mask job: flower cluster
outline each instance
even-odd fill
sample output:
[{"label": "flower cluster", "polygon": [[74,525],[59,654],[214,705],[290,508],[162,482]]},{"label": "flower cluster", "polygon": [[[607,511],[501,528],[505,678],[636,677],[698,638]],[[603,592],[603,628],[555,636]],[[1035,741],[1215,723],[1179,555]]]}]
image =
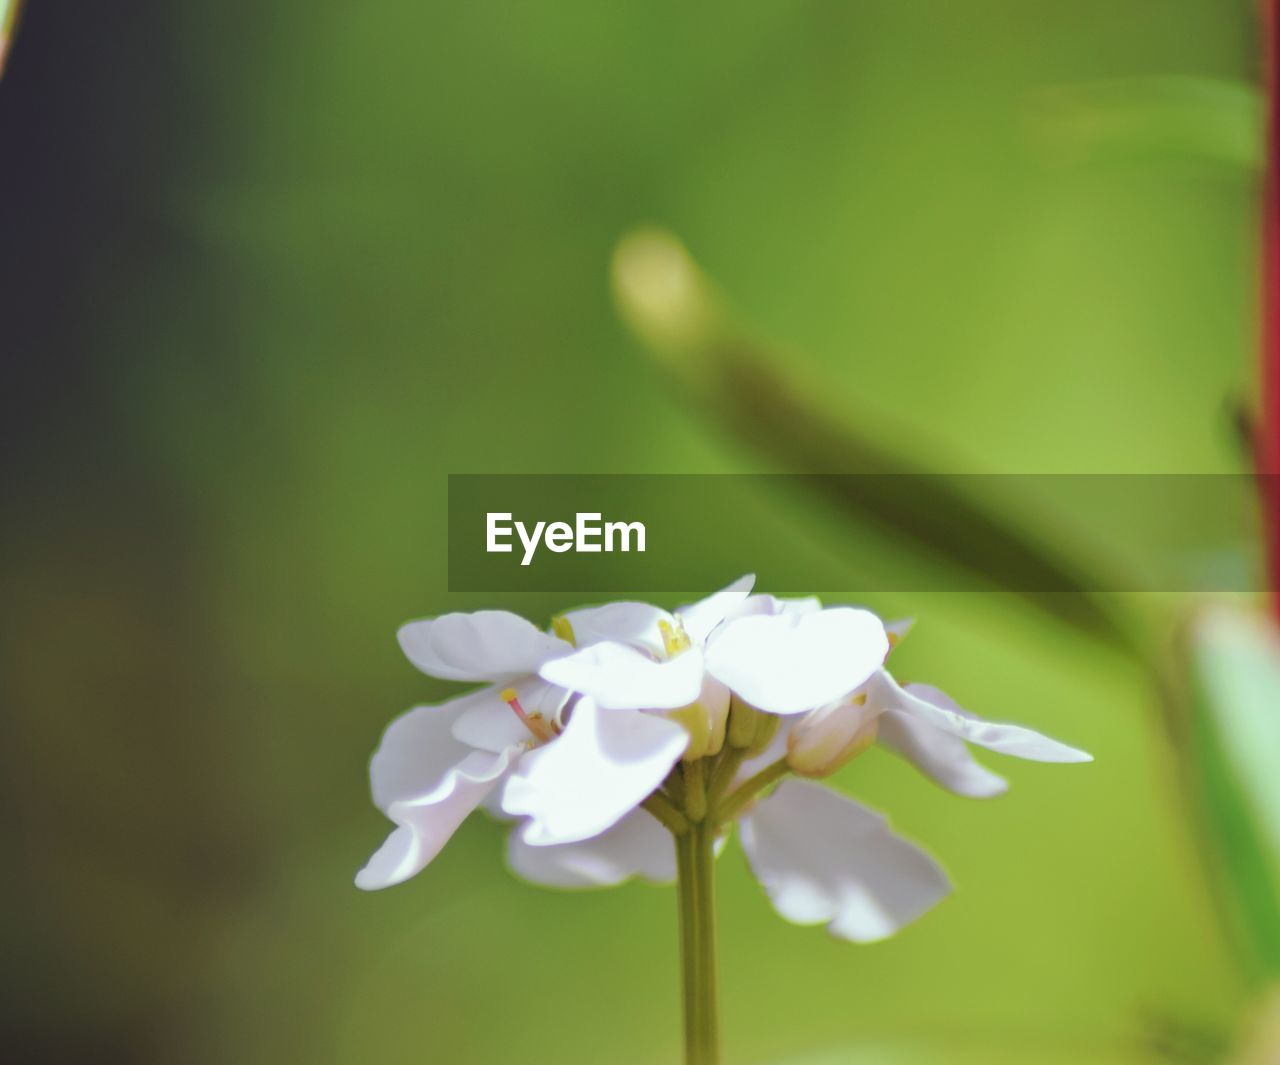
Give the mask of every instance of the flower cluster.
[{"label": "flower cluster", "polygon": [[414,666],[436,678],[487,685],[441,705],[417,707],[390,724],[371,763],[373,801],[397,827],[356,877],[357,886],[371,890],[403,882],[423,869],[476,807],[516,824],[507,844],[510,867],[527,880],[558,887],[610,886],[636,876],[655,881],[675,879],[672,837],[701,822],[723,836],[735,822],[752,868],[781,916],[803,924],[825,923],[836,936],[862,942],[886,937],[930,908],[950,891],[944,872],[924,851],[892,832],[883,816],[818,783],[876,742],[903,757],[944,788],[971,798],[1001,794],[1006,782],[971,758],[968,745],[1045,763],[1090,761],[1090,755],[1019,726],[981,721],[933,687],[899,684],[884,667],[891,649],[906,631],[866,610],[752,593],[754,578],[746,577],[704,600],[670,612],[643,603],[622,602],[568,612],[553,620],[549,633],[508,612],[454,613],[402,627],[399,643]]}]

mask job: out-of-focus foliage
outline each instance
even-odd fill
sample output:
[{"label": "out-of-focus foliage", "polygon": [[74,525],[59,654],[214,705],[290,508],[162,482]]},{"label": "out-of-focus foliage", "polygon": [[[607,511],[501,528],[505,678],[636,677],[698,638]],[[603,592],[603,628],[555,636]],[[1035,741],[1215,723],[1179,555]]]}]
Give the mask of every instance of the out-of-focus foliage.
[{"label": "out-of-focus foliage", "polygon": [[1092,1062],[1098,1065],[1127,1065],[1135,1060],[1132,1053],[1104,1046],[1025,1043],[1016,1039],[988,1040],[959,1038],[945,1041],[872,1040],[780,1061],[776,1065],[1022,1065],[1033,1061],[1040,1065],[1079,1065],[1083,1062]]},{"label": "out-of-focus foliage", "polygon": [[1027,120],[1046,151],[1057,156],[1063,164],[1076,164],[1101,158],[1142,158],[1166,162],[1180,158],[1220,163],[1247,172],[1261,172],[1263,158],[1260,130],[1263,120],[1263,96],[1253,81],[1190,77],[1152,77],[1047,87],[1038,96]]},{"label": "out-of-focus foliage", "polygon": [[942,469],[922,469],[895,447],[897,433],[852,409],[840,410],[829,390],[801,376],[782,355],[743,334],[713,293],[711,284],[673,234],[650,228],[627,234],[612,257],[614,292],[622,315],[697,404],[720,418],[744,440],[791,472],[883,475],[850,481],[837,478],[814,480],[851,519],[880,529],[924,555],[985,575],[996,591],[1011,591],[1116,650],[1129,650],[1132,637],[1094,592],[1105,583],[1088,564],[1020,530],[1014,521],[970,498]]},{"label": "out-of-focus foliage", "polygon": [[[758,468],[756,455],[673,398],[614,315],[607,278],[618,237],[646,220],[679,233],[757,334],[795,346],[829,394],[922,469],[1004,471],[1226,471],[1239,463],[1222,402],[1247,390],[1253,347],[1253,183],[1238,170],[1190,157],[1095,153],[1066,164],[1028,122],[1045,89],[1153,75],[1248,81],[1255,69],[1250,5],[1201,0],[902,0],[504,4],[287,0],[63,5],[31,4],[0,92],[0,469],[0,796],[14,846],[0,888],[0,1023],[19,1060],[256,1065],[665,1061],[679,1046],[672,893],[643,885],[576,897],[522,886],[501,870],[501,829],[477,818],[422,878],[371,897],[350,881],[387,826],[367,800],[366,759],[393,713],[452,691],[415,673],[398,654],[393,631],[407,617],[490,605],[549,618],[560,599],[449,595],[444,581],[445,475],[451,471],[733,472]],[[1021,721],[1096,753],[1079,773],[1001,763],[1013,791],[987,804],[950,797],[875,751],[838,780],[944,859],[960,890],[895,942],[855,950],[777,921],[732,846],[720,864],[727,1057],[747,1065],[866,1045],[1050,1047],[1068,1061],[1205,1061],[1234,1034],[1250,988],[1222,940],[1142,679],[1124,661],[1009,596],[867,596],[883,613],[920,619],[897,655],[906,679],[931,679],[986,716]],[[836,567],[885,546],[864,526],[797,497],[759,501],[785,528],[772,551],[826,551]],[[732,578],[706,549],[704,592]],[[1191,505],[1152,523],[1206,521]],[[689,515],[734,532],[736,515]]]},{"label": "out-of-focus foliage", "polygon": [[1184,762],[1196,785],[1195,803],[1204,821],[1204,837],[1223,905],[1243,953],[1253,959],[1264,982],[1280,980],[1280,766],[1280,635],[1267,617],[1211,606],[1198,615],[1188,627],[1184,652],[1189,671]]},{"label": "out-of-focus foliage", "polygon": [[1272,988],[1260,1001],[1251,1029],[1237,1056],[1232,1059],[1232,1065],[1268,1065],[1280,1059],[1280,988]]}]

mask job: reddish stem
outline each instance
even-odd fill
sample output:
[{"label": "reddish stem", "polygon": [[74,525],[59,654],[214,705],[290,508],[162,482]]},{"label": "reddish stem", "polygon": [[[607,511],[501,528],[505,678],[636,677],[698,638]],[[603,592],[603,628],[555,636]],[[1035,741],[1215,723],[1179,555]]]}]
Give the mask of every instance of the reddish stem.
[{"label": "reddish stem", "polygon": [[1262,0],[1261,11],[1264,52],[1264,75],[1266,91],[1266,168],[1264,190],[1261,311],[1262,315],[1262,399],[1257,458],[1264,512],[1266,553],[1273,610],[1280,621],[1280,67],[1280,0]]}]

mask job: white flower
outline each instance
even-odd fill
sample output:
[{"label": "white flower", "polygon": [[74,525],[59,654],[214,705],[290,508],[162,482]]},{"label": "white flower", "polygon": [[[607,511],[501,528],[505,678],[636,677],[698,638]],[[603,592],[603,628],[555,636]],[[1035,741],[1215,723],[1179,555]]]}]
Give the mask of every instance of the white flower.
[{"label": "white flower", "polygon": [[563,616],[563,630],[574,635],[579,651],[547,661],[539,671],[544,680],[591,697],[600,707],[611,710],[663,711],[684,726],[690,737],[685,760],[694,760],[720,752],[730,705],[730,690],[704,669],[702,649],[712,633],[747,601],[755,576],[747,575],[706,599],[670,612],[645,603],[623,602],[569,612]]},{"label": "white flower", "polygon": [[[757,796],[735,810],[749,863],[780,914],[797,923],[824,923],[838,937],[864,943],[891,935],[941,901],[951,890],[945,873],[922,849],[892,832],[884,816],[812,781],[784,780],[769,794],[767,784],[789,772],[804,777],[826,777],[877,741],[950,790],[969,797],[992,797],[1008,789],[1005,781],[972,759],[969,742],[1014,757],[1049,762],[1084,762],[1091,756],[1024,727],[981,721],[934,687],[899,684],[882,665],[891,647],[910,629],[910,623],[883,625],[866,612],[847,608],[823,609],[816,600],[785,601],[757,594],[744,599],[703,641],[703,667],[750,706],[786,716],[763,751],[755,751],[736,772],[734,787],[751,789],[757,773],[770,778]],[[508,860],[522,876],[557,887],[618,883],[634,875],[652,880],[669,879],[674,870],[659,833],[638,814],[605,834],[569,846],[541,848],[535,855],[514,840]],[[579,655],[568,671],[562,658],[543,667],[543,676],[602,685],[603,678],[578,666],[590,659],[594,669],[602,668],[603,656]],[[694,658],[698,647],[692,646],[665,661]],[[651,651],[651,663],[665,660]],[[623,659],[612,646],[607,654]]]},{"label": "white flower", "polygon": [[606,620],[610,629],[628,628],[627,639],[603,638],[573,655],[551,659],[539,671],[543,678],[565,688],[591,695],[601,707],[676,710],[711,699],[717,707],[727,707],[727,691],[762,711],[782,715],[803,713],[844,695],[867,680],[889,651],[889,640],[882,622],[869,611],[846,607],[821,609],[814,600],[786,601],[767,596],[748,596],[753,578],[746,577],[716,595],[672,614],[644,604],[621,604],[597,609],[589,620],[569,613],[575,633],[584,628],[594,636],[599,630],[592,622]]},{"label": "white flower", "polygon": [[563,616],[577,638],[578,652],[546,662],[539,671],[544,679],[563,687],[589,695],[603,708],[677,710],[696,702],[703,693],[705,678],[702,647],[721,623],[747,600],[755,577],[749,574],[706,599],[671,613],[649,604],[628,602],[570,612]]},{"label": "white flower", "polygon": [[910,623],[885,624],[869,611],[751,593],[753,578],[746,577],[700,602],[669,612],[644,603],[624,602],[568,612],[554,620],[552,636],[514,615],[496,611],[452,615],[403,627],[400,642],[417,667],[439,678],[490,682],[490,686],[436,707],[418,707],[391,724],[370,766],[374,801],[397,826],[356,879],[359,886],[374,889],[403,881],[427,865],[470,812],[480,806],[517,823],[508,840],[508,865],[525,879],[556,887],[609,887],[635,876],[661,883],[677,874],[670,831],[711,830],[719,848],[736,820],[751,867],[779,913],[796,923],[825,923],[834,935],[862,943],[886,937],[922,915],[951,891],[945,872],[922,849],[891,832],[885,817],[807,778],[827,777],[876,742],[907,759],[940,785],[962,796],[990,798],[1007,790],[1005,781],[972,759],[969,743],[1018,758],[1049,762],[1089,762],[1090,755],[1020,726],[982,721],[934,687],[898,684],[884,664]]},{"label": "white flower", "polygon": [[572,646],[511,613],[485,611],[411,623],[400,631],[401,646],[422,671],[451,680],[492,680],[493,685],[438,706],[417,707],[391,723],[369,767],[374,802],[397,826],[355,879],[358,886],[372,890],[401,882],[419,872],[434,858],[466,817],[496,792],[503,812],[526,819],[518,832],[532,846],[571,842],[601,833],[620,821],[661,784],[688,744],[688,734],[678,724],[638,712],[604,712],[584,697],[568,708],[569,693],[534,676],[534,671],[553,657],[573,652]]}]

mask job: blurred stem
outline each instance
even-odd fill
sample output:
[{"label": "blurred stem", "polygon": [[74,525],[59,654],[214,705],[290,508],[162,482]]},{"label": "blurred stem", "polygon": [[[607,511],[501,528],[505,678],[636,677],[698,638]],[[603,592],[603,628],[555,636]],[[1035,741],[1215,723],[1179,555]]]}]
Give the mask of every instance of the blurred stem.
[{"label": "blurred stem", "polygon": [[17,31],[19,19],[23,5],[23,0],[0,0],[0,75],[4,73],[5,62],[12,44],[13,38]]},{"label": "blurred stem", "polygon": [[1262,403],[1257,445],[1257,461],[1264,512],[1266,552],[1272,607],[1276,618],[1280,621],[1280,67],[1280,3],[1276,0],[1262,0],[1261,23],[1267,115],[1266,172],[1264,186],[1262,249],[1261,339],[1262,355]]},{"label": "blurred stem", "polygon": [[1141,661],[1146,651],[1134,621],[1096,589],[1125,586],[1104,557],[1063,555],[1003,515],[1001,507],[971,499],[956,480],[915,464],[896,444],[903,430],[872,426],[864,411],[853,415],[828,383],[809,376],[791,358],[746,334],[723,304],[710,281],[673,233],[645,228],[624,236],[613,253],[613,288],[619,312],[648,350],[699,408],[718,417],[738,437],[763,451],[799,483],[850,515],[907,546],[939,558],[998,590],[1015,593],[1052,617]]},{"label": "blurred stem", "polygon": [[715,826],[704,819],[692,825],[690,830],[675,836],[677,866],[684,1017],[685,1065],[718,1065],[720,1058],[714,891],[714,858]]}]

